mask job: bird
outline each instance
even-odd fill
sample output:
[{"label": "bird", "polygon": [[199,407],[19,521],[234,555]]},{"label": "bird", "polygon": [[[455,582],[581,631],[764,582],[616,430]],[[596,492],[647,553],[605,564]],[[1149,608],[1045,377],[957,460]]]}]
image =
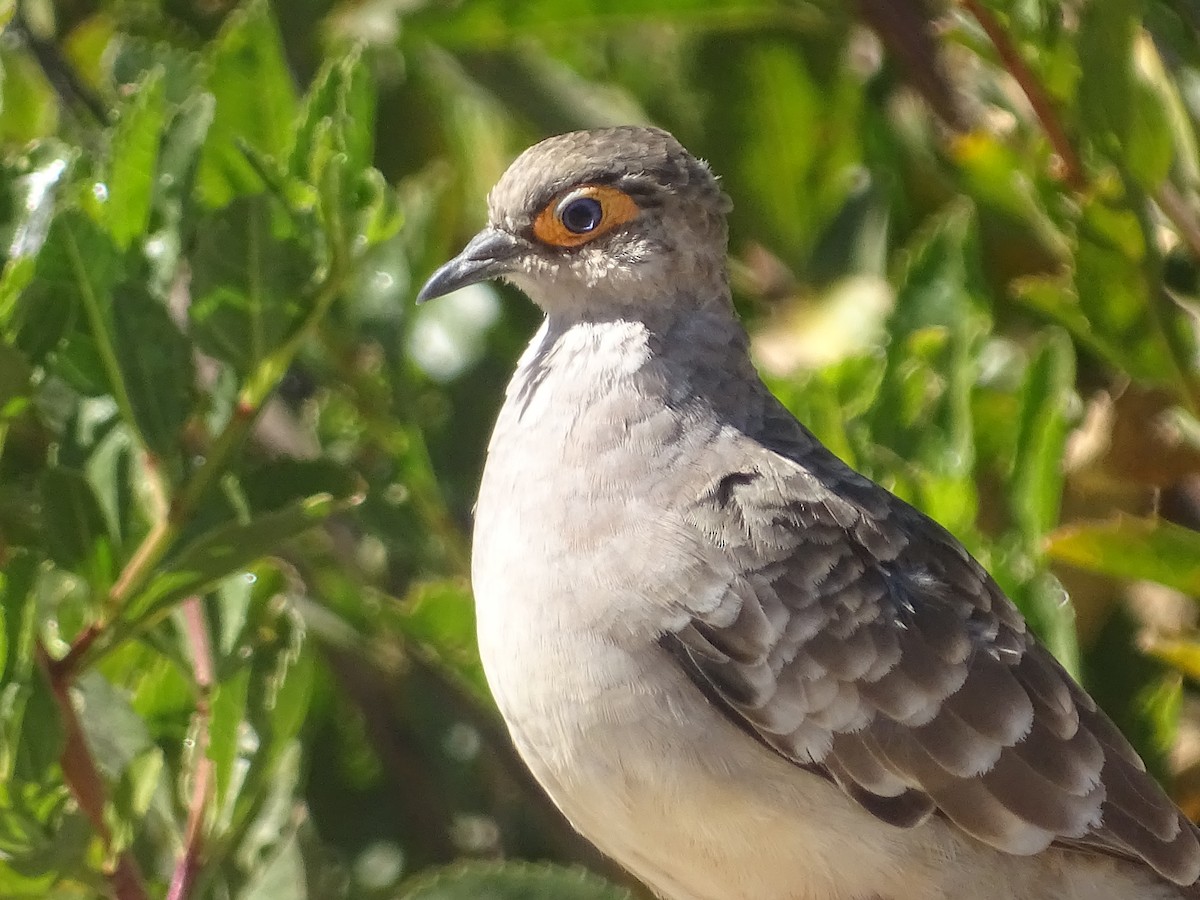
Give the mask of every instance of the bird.
[{"label": "bird", "polygon": [[545,314],[509,382],[488,447],[475,512],[471,568],[480,655],[491,692],[522,760],[575,829],[664,900],[1161,900],[1200,896],[1200,832],[1156,783],[1121,732],[1030,631],[1021,614],[979,562],[943,527],[836,457],[772,395],[752,364],[748,337],[732,303],[727,261],[729,198],[711,169],[663,129],[622,126],[553,135],[519,155],[488,195],[488,224],[423,284],[418,303],[485,280],[503,280],[525,293]]}]

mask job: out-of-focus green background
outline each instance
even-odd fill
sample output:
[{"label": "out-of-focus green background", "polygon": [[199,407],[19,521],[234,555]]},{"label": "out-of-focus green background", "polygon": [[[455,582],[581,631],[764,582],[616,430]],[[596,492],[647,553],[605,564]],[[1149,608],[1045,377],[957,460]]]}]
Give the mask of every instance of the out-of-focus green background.
[{"label": "out-of-focus green background", "polygon": [[0,898],[613,898],[638,889],[569,830],[519,765],[489,699],[476,656],[468,578],[470,512],[490,424],[515,358],[539,318],[527,300],[485,285],[416,309],[415,288],[483,223],[485,192],[520,149],[551,132],[626,122],[661,124],[714,166],[734,200],[730,265],[759,366],[778,393],[838,454],[946,524],[986,563],[1043,637],[1125,730],[1188,811],[1200,814],[1200,653],[1194,604],[1200,585],[1200,365],[1196,354],[1200,247],[1200,4],[1195,0],[857,0],[279,0],[0,0]]}]

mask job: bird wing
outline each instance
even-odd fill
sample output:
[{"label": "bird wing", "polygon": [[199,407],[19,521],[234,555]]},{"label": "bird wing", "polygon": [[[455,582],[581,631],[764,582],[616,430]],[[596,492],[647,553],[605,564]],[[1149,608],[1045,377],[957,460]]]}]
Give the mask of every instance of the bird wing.
[{"label": "bird wing", "polygon": [[1191,885],[1200,875],[1198,831],[1146,772],[1141,759],[1109,719],[1028,631],[1020,613],[981,566],[939,525],[847,467],[805,432],[789,444],[771,449],[738,434],[741,445],[719,454],[740,464],[707,483],[683,516],[719,580],[714,590],[698,591],[679,627],[662,637],[697,684],[740,727],[790,761],[822,772],[871,813],[898,826],[913,826],[937,810],[968,834],[1002,851],[1030,855],[1053,844],[1143,860],[1170,881]]}]

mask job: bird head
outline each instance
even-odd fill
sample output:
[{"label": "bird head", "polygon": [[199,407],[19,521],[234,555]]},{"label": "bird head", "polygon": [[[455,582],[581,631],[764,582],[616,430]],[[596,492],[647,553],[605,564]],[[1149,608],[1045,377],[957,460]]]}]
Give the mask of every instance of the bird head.
[{"label": "bird head", "polygon": [[706,164],[692,156],[669,133],[657,128],[627,126],[560,134],[534,145],[515,160],[489,195],[489,224],[455,257],[432,274],[417,297],[419,303],[481,281],[500,278],[516,285],[547,312],[574,312],[584,315],[660,301],[665,297],[689,296],[701,302],[716,293],[727,295],[726,254],[726,217],[731,204]]}]

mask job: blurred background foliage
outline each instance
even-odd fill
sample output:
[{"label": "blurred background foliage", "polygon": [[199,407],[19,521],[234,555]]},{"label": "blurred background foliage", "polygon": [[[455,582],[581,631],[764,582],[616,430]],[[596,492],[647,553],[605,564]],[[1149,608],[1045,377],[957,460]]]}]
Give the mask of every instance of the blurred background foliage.
[{"label": "blurred background foliage", "polygon": [[491,707],[474,648],[467,537],[474,490],[501,388],[538,316],[526,301],[485,285],[416,309],[415,286],[483,223],[485,192],[521,148],[554,131],[634,121],[659,123],[714,165],[735,201],[731,250],[736,292],[761,367],[778,394],[841,456],[948,525],[986,563],[1048,643],[1118,721],[1187,810],[1199,815],[1200,373],[1196,348],[1200,250],[1200,4],[1195,0],[427,0],[0,0],[0,898],[616,898],[638,890],[575,836],[524,774]]}]

